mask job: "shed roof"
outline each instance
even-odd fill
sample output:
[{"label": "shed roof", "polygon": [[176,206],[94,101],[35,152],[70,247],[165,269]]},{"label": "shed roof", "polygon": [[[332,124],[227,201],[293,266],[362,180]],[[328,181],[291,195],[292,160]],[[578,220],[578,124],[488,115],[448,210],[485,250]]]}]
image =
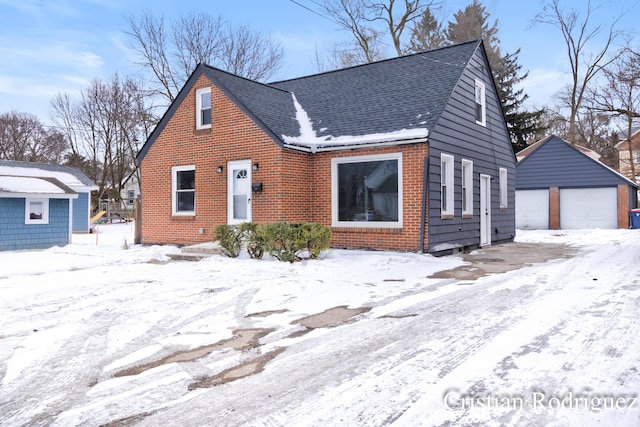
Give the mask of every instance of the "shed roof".
[{"label": "shed roof", "polygon": [[77,193],[72,189],[55,178],[45,177],[15,176],[5,175],[0,175],[0,196],[5,197],[18,197],[45,196],[51,198],[77,198]]},{"label": "shed roof", "polygon": [[205,75],[268,134],[280,146],[307,151],[338,149],[378,143],[395,143],[424,141],[434,127],[467,65],[477,50],[483,48],[481,39],[434,50],[304,77],[265,84],[243,78],[204,64],[198,66],[139,153],[140,161],[200,75]]},{"label": "shed roof", "polygon": [[5,175],[36,177],[47,177],[54,178],[65,185],[76,191],[84,192],[88,191],[97,190],[98,188],[83,172],[76,168],[62,165],[6,160],[0,160],[0,174]]}]

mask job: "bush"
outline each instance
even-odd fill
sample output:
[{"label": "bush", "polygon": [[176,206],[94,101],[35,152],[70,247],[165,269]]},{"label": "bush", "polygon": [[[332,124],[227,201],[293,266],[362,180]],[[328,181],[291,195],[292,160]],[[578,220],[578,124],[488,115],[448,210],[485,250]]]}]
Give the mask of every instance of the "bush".
[{"label": "bush", "polygon": [[322,252],[330,247],[331,235],[331,228],[315,223],[300,223],[278,222],[269,224],[244,223],[240,225],[218,225],[215,230],[215,238],[219,241],[224,253],[231,257],[237,257],[244,242],[249,255],[253,258],[262,258],[265,251],[278,260],[292,262],[306,258],[317,259]]},{"label": "bush", "polygon": [[329,227],[314,223],[296,223],[280,222],[260,226],[262,229],[266,250],[273,256],[279,260],[291,262],[305,258],[305,251],[307,258],[316,259],[322,251],[328,249],[330,245],[331,235],[331,231]]},{"label": "bush", "polygon": [[242,247],[243,230],[237,225],[220,224],[215,229],[215,239],[219,242],[224,254],[230,257],[234,258],[238,256]]}]

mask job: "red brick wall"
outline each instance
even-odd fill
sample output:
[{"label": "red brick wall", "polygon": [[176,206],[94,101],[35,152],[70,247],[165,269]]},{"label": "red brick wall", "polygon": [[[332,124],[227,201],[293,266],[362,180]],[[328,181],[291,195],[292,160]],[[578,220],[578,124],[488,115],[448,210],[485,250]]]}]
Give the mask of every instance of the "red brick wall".
[{"label": "red brick wall", "polygon": [[[310,154],[281,148],[216,87],[212,86],[212,128],[204,130],[195,130],[195,90],[212,85],[205,77],[201,76],[148,151],[141,164],[142,182],[142,242],[148,244],[191,244],[213,240],[212,232],[216,225],[227,223],[227,161],[250,159],[252,163],[259,163],[259,171],[252,171],[252,182],[263,182],[263,192],[252,194],[252,220],[258,223],[281,221],[312,221],[331,226],[331,158],[403,152],[403,229],[353,228],[333,227],[333,247],[408,250],[419,250],[419,242],[422,195],[423,160],[427,153],[427,144],[419,144]],[[196,216],[173,216],[171,210],[171,167],[195,164],[196,188]],[[223,165],[224,173],[217,173],[216,168]],[[204,228],[204,235],[198,232]]]},{"label": "red brick wall", "polygon": [[618,215],[618,228],[623,229],[629,228],[629,186],[625,184],[620,184],[617,189],[618,197],[617,209]]},{"label": "red brick wall", "polygon": [[554,230],[560,230],[560,218],[559,195],[559,187],[550,187],[549,190],[549,229]]},{"label": "red brick wall", "polygon": [[[258,221],[274,221],[281,218],[277,208],[279,201],[277,196],[281,179],[279,174],[281,150],[265,133],[216,87],[212,87],[212,129],[195,130],[195,90],[212,84],[204,77],[200,77],[192,90],[185,98],[147,153],[141,164],[142,216],[142,243],[189,244],[212,241],[212,232],[217,224],[227,223],[227,161],[250,159],[252,163],[259,163],[259,170],[252,173],[252,182],[264,182],[264,193],[255,193],[253,200],[253,218]],[[171,210],[171,166],[192,165],[196,166],[196,216],[173,216]],[[216,169],[220,164],[224,167],[223,173],[217,173]],[[206,233],[199,234],[201,227]]]}]

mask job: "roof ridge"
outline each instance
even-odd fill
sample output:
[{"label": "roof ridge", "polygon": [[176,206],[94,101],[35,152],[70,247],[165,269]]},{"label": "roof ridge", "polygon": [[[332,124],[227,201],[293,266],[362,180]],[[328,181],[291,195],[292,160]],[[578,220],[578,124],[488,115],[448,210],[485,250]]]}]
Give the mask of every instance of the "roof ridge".
[{"label": "roof ridge", "polygon": [[334,69],[307,75],[295,77],[293,78],[269,82],[269,86],[286,83],[298,80],[341,72],[377,64],[390,62],[416,56],[432,54],[432,53],[448,49],[460,47],[469,44],[477,44],[481,42],[481,39],[476,39],[468,41],[441,47],[425,51],[412,53],[405,55],[382,59],[377,61],[369,62],[341,68]]}]

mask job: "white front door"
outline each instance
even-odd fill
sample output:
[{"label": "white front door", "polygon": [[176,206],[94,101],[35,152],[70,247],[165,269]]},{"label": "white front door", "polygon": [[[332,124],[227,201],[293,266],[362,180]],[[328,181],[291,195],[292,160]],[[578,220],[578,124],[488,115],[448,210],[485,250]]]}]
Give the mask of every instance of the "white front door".
[{"label": "white front door", "polygon": [[480,176],[480,245],[482,246],[491,244],[491,176],[482,174]]},{"label": "white front door", "polygon": [[241,161],[233,161],[228,163],[228,224],[237,224],[245,222],[249,222],[252,220],[251,199],[251,160],[245,160]]}]

